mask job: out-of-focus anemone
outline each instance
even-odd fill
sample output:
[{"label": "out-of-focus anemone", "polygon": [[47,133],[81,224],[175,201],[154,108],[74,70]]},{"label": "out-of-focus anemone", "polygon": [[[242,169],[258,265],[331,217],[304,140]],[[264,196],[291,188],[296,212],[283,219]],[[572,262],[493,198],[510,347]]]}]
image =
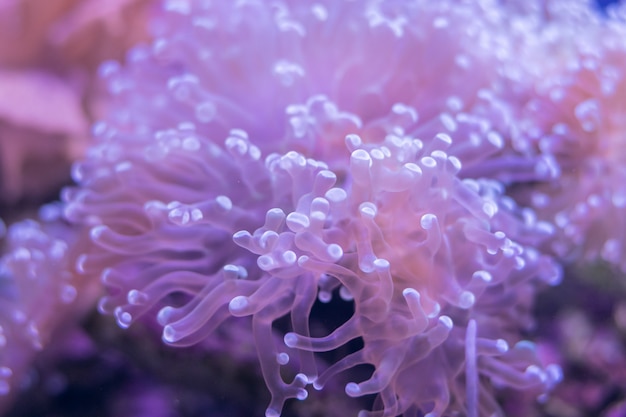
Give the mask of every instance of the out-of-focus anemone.
[{"label": "out-of-focus anemone", "polygon": [[[100,303],[101,311],[115,315],[120,326],[127,327],[144,314],[153,313],[162,327],[164,343],[183,346],[199,342],[233,319],[249,316],[263,374],[272,397],[266,416],[277,416],[288,398],[306,399],[308,384],[320,389],[335,375],[361,364],[371,364],[376,369],[369,380],[349,383],[345,390],[350,397],[379,394],[373,412],[363,411],[362,416],[426,415],[433,417],[461,413],[472,417],[501,414],[492,393],[493,387],[512,387],[542,394],[559,379],[559,369],[541,366],[529,342],[519,341],[519,330],[531,327],[529,312],[537,285],[559,282],[559,269],[535,249],[553,230],[504,195],[499,181],[460,179],[463,172],[503,153],[503,140],[493,129],[478,92],[489,85],[494,49],[488,34],[499,13],[489,2],[326,2],[292,5],[257,1],[219,2],[177,0],[164,2],[164,12],[155,28],[160,36],[152,46],[138,47],[129,53],[127,67],[107,62],[101,71],[114,98],[109,118],[94,127],[95,143],[72,173],[79,186],[64,191],[65,215],[69,221],[90,227],[94,248],[86,245],[76,267],[87,276],[100,275],[109,293]],[[328,336],[312,337],[309,319],[315,301],[327,302],[337,295],[354,307],[354,315]],[[314,353],[333,350],[360,337],[364,348],[344,357],[320,374]],[[274,323],[285,315],[291,317],[291,331],[277,344]],[[297,362],[297,374],[285,382],[280,366]]]},{"label": "out-of-focus anemone", "polygon": [[[80,318],[80,312],[85,310],[84,300],[91,297],[92,303],[97,294],[93,289],[100,287],[97,282],[84,284],[73,272],[72,245],[79,239],[68,231],[68,226],[59,221],[60,211],[59,207],[50,205],[43,208],[41,212],[44,223],[40,224],[29,219],[9,226],[4,244],[4,254],[0,260],[0,409],[4,409],[9,403],[10,398],[26,385],[24,374],[28,369],[35,354],[47,345],[59,327],[70,325]],[[78,298],[78,289],[82,291]]]},{"label": "out-of-focus anemone", "polygon": [[[127,56],[128,66],[122,69],[117,62],[108,62],[100,68],[114,99],[109,119],[120,132],[150,136],[155,130],[168,129],[182,121],[193,122],[198,132],[211,138],[224,138],[232,128],[239,128],[263,138],[256,144],[265,153],[294,150],[332,165],[335,156],[343,153],[343,136],[366,125],[372,130],[383,130],[390,109],[397,105],[396,125],[401,120],[407,134],[430,136],[444,130],[462,130],[464,124],[471,124],[473,130],[489,128],[489,118],[466,114],[479,99],[476,92],[489,86],[491,76],[496,72],[494,55],[509,46],[491,38],[492,27],[500,27],[502,17],[490,3],[460,2],[386,1],[294,3],[250,1],[240,2],[185,1],[164,1],[165,12],[154,23],[156,40],[152,45],[134,48]],[[463,144],[468,148],[473,146],[483,154],[494,153],[487,147],[477,145],[486,138],[477,135]],[[361,133],[364,142],[378,140],[385,135]]]},{"label": "out-of-focus anemone", "polygon": [[[500,132],[529,153],[541,154],[553,161],[558,174],[553,180],[521,184],[512,192],[519,202],[534,207],[541,218],[555,224],[558,231],[550,248],[563,259],[593,261],[601,259],[626,271],[626,168],[626,126],[625,113],[626,75],[624,64],[626,60],[626,30],[624,24],[624,7],[609,9],[609,17],[602,17],[587,4],[568,0],[558,0],[524,11],[512,20],[520,35],[518,53],[521,58],[516,66],[518,70],[508,84],[512,88],[503,88],[501,100],[514,102],[509,116],[513,132]],[[543,2],[527,2],[536,5]]]}]

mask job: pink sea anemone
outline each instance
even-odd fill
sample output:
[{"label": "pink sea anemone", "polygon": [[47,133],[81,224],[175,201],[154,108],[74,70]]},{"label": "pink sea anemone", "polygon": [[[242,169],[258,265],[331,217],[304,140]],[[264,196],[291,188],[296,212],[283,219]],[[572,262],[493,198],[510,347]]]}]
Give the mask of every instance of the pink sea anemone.
[{"label": "pink sea anemone", "polygon": [[66,328],[76,323],[91,306],[98,295],[100,286],[97,281],[84,281],[74,271],[73,265],[80,235],[75,235],[60,218],[61,210],[58,205],[50,205],[41,209],[41,223],[28,220],[13,224],[8,228],[4,244],[4,253],[0,261],[0,410],[4,410],[10,403],[10,399],[28,385],[26,374],[35,355],[50,343],[59,329]]},{"label": "pink sea anemone", "polygon": [[[253,334],[263,374],[272,398],[265,415],[278,417],[287,398],[306,399],[308,385],[321,390],[329,379],[362,363],[375,368],[370,378],[346,384],[348,396],[378,395],[372,411],[361,411],[361,416],[442,415],[500,415],[493,388],[512,387],[541,395],[559,379],[559,368],[541,365],[530,342],[521,340],[519,330],[531,328],[530,309],[537,286],[559,282],[561,272],[551,259],[534,249],[553,233],[553,228],[513,202],[499,181],[468,177],[463,172],[501,155],[503,143],[481,101],[480,92],[489,87],[496,60],[489,35],[499,24],[497,7],[487,3],[426,1],[282,3],[167,0],[163,3],[155,44],[131,50],[126,67],[110,61],[100,68],[115,102],[109,117],[94,126],[94,143],[72,174],[78,185],[64,191],[65,216],[71,223],[90,228],[93,245],[85,245],[76,265],[80,274],[101,277],[109,292],[100,302],[100,311],[114,315],[120,327],[128,327],[140,317],[152,314],[163,328],[163,341],[172,345],[193,345],[239,317],[251,316]],[[353,316],[328,335],[314,335],[310,327],[313,304],[337,298],[353,308]],[[316,354],[345,346],[351,339],[360,339],[364,347],[343,357],[320,373]],[[288,315],[292,321],[282,343],[276,343],[277,321]],[[280,369],[290,361],[298,363],[296,374],[286,378]]]},{"label": "pink sea anemone", "polygon": [[624,120],[626,84],[624,65],[626,58],[624,7],[611,9],[609,17],[601,17],[586,4],[567,0],[527,3],[528,9],[511,16],[519,36],[517,52],[522,59],[516,61],[516,71],[506,74],[506,86],[499,91],[502,102],[517,103],[509,106],[510,125],[499,132],[521,153],[550,158],[559,174],[548,180],[535,178],[533,183],[520,181],[513,194],[517,200],[535,208],[541,219],[554,223],[558,231],[551,243],[551,250],[566,261],[580,260],[591,261],[603,260],[626,271],[626,223],[626,190],[624,186],[626,154],[626,124]]}]

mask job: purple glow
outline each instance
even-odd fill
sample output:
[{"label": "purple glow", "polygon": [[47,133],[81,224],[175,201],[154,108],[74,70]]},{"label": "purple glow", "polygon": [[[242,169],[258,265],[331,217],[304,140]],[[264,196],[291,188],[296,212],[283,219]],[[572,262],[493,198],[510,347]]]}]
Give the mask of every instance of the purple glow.
[{"label": "purple glow", "polygon": [[[98,309],[126,329],[141,321],[159,329],[163,343],[176,347],[204,346],[228,352],[236,342],[253,344],[270,398],[265,417],[280,417],[287,401],[304,400],[341,382],[347,399],[375,398],[372,407],[358,412],[359,417],[501,416],[520,397],[525,404],[545,400],[562,378],[562,355],[546,353],[552,345],[525,340],[537,330],[533,309],[539,291],[558,285],[576,258],[624,268],[624,163],[623,81],[626,32],[618,8],[605,21],[574,1],[529,2],[397,0],[297,2],[165,0],[153,20],[154,41],[129,50],[124,64],[108,60],[98,70],[110,98],[105,116],[93,126],[93,141],[71,172],[75,185],[62,190],[60,205],[47,206],[49,221],[17,223],[8,230],[0,315],[0,361],[0,394],[11,391],[13,374],[23,374],[31,358],[15,359],[25,337],[38,336],[40,327],[50,335],[74,313],[73,298],[87,292],[86,304],[98,296]],[[316,313],[320,304],[342,305],[352,314],[336,326],[326,327]],[[160,387],[136,388],[149,401]],[[28,352],[45,346],[34,337]],[[38,316],[52,317],[50,322],[36,322]],[[585,37],[575,36],[584,25]]]}]

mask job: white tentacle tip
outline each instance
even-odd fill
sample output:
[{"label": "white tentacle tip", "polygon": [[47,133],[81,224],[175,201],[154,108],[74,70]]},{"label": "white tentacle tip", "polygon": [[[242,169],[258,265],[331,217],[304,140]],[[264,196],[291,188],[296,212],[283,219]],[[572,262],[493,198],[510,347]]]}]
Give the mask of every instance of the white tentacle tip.
[{"label": "white tentacle tip", "polygon": [[284,335],[284,342],[286,346],[292,348],[296,347],[298,340],[298,336],[294,333],[291,332]]},{"label": "white tentacle tip", "polygon": [[346,394],[351,397],[357,397],[362,395],[362,391],[358,384],[353,382],[351,382],[346,385],[345,390]]}]

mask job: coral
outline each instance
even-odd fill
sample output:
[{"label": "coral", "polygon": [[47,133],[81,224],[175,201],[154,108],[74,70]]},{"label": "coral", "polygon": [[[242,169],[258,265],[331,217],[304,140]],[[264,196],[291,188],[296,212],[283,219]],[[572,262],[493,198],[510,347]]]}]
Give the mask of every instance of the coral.
[{"label": "coral", "polygon": [[[502,16],[491,2],[320,2],[313,5],[255,1],[223,2],[169,0],[155,24],[156,41],[129,51],[126,67],[109,61],[100,70],[114,99],[109,116],[94,127],[94,143],[72,172],[77,185],[63,192],[65,218],[76,226],[89,228],[93,245],[82,246],[76,270],[86,277],[100,277],[109,291],[98,306],[125,328],[144,316],[156,316],[165,343],[182,347],[198,343],[238,318],[251,316],[252,331],[265,381],[272,397],[266,416],[279,416],[287,398],[306,399],[308,384],[319,390],[337,374],[367,363],[376,369],[369,379],[347,383],[347,396],[378,395],[373,411],[361,411],[362,416],[426,415],[430,417],[461,414],[470,416],[502,414],[492,391],[505,386],[541,395],[560,379],[559,369],[541,364],[531,343],[520,338],[520,331],[532,329],[530,311],[536,288],[560,281],[560,267],[535,248],[552,236],[554,228],[504,195],[505,166],[512,177],[552,177],[551,160],[540,157],[528,161],[507,150],[491,113],[499,109],[490,99],[490,79],[497,74],[501,37]],[[351,318],[326,335],[316,335],[310,327],[313,306],[338,297],[354,310]],[[364,347],[343,356],[321,373],[317,354],[345,346],[358,338]],[[284,316],[291,318],[282,343],[274,337]],[[295,361],[296,372],[284,377],[280,369]],[[477,173],[487,165],[492,179],[481,179]]]}]

